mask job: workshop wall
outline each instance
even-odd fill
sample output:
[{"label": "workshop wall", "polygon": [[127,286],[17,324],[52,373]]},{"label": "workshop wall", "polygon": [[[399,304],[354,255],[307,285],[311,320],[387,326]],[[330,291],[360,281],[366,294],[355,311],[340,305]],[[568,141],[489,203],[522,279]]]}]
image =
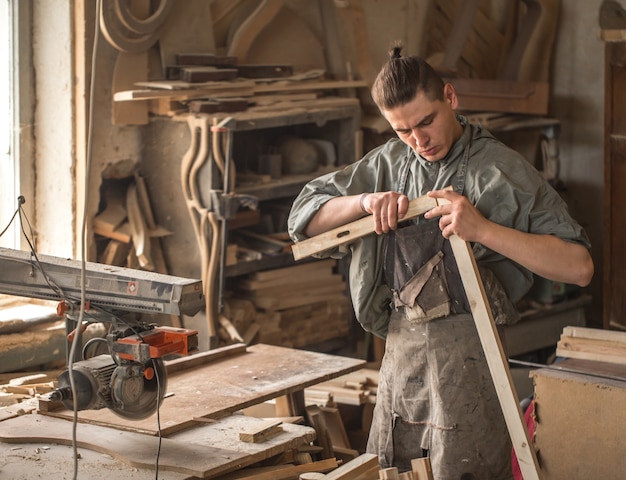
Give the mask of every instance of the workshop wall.
[{"label": "workshop wall", "polygon": [[[597,35],[598,29],[597,18],[601,0],[568,0],[561,3],[560,20],[552,63],[552,97],[550,113],[561,121],[562,129],[560,138],[561,178],[567,188],[566,194],[574,214],[588,230],[593,244],[596,275],[590,289],[595,301],[589,319],[592,324],[601,323],[602,216],[598,206],[602,204],[603,180],[602,174],[603,70],[603,46]],[[89,216],[93,218],[99,210],[100,188],[104,179],[128,176],[139,166],[143,169],[158,161],[177,162],[186,139],[185,127],[178,125],[166,129],[159,121],[148,127],[112,125],[111,120],[112,97],[111,84],[117,52],[102,38],[98,50],[94,111],[93,162],[87,193],[90,200]],[[401,39],[406,45],[405,53],[424,53],[424,35],[428,22],[428,2],[398,0],[393,2],[369,0],[361,2],[336,2],[349,8],[362,7],[362,23],[366,28],[368,52],[350,48],[349,42],[343,37],[352,64],[364,66],[365,75],[373,75],[387,58],[387,50],[392,40]],[[250,59],[259,62],[279,62],[285,60],[313,65],[322,61],[326,52],[322,50],[324,34],[319,14],[313,11],[315,3],[299,0],[286,2],[288,9],[279,20],[284,27],[260,35],[258,41],[250,50]],[[225,45],[238,18],[223,18],[215,24],[215,42],[218,47]],[[169,201],[177,192],[176,182],[168,179],[172,187],[154,189],[149,185],[154,202]],[[180,250],[180,258],[170,258],[169,262],[190,262],[195,258],[191,244]],[[188,214],[182,212],[174,217],[181,222],[177,232],[188,231]],[[157,159],[156,137],[164,154],[161,160]],[[93,19],[87,17],[87,45]],[[503,2],[488,2],[494,10]],[[154,68],[156,56],[152,54],[150,65]],[[53,229],[46,225],[41,234]],[[495,10],[494,17],[503,16]],[[292,24],[300,27],[291,29]]]}]

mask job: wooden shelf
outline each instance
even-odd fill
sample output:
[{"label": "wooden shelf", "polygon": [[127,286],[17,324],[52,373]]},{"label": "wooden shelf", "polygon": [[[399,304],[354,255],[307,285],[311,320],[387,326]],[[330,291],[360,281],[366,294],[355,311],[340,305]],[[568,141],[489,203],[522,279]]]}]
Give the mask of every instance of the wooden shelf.
[{"label": "wooden shelf", "polygon": [[260,201],[268,200],[298,195],[306,183],[324,174],[340,169],[342,167],[326,167],[309,174],[297,175],[287,175],[270,183],[250,185],[240,185],[236,187],[238,193],[252,195],[256,197]]}]

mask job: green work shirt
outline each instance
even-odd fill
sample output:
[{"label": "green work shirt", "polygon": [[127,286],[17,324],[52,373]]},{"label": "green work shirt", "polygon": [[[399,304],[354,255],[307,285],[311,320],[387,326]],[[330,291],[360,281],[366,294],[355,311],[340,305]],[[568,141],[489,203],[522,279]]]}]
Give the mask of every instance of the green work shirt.
[{"label": "green work shirt", "polygon": [[[294,201],[288,220],[289,235],[295,242],[308,238],[301,232],[324,203],[337,196],[355,195],[365,192],[399,191],[401,173],[408,162],[408,175],[403,192],[410,199],[425,195],[428,191],[442,189],[454,183],[466,148],[469,152],[463,193],[485,218],[501,225],[529,233],[555,235],[564,240],[581,244],[590,249],[589,240],[584,230],[569,214],[567,205],[555,190],[522,155],[502,143],[481,127],[467,123],[460,115],[459,120],[464,126],[463,134],[443,159],[436,162],[428,162],[396,137],[368,153],[364,158],[338,171],[324,175],[308,183]],[[385,235],[372,235],[357,240],[348,245],[323,252],[316,256],[340,258],[349,252],[353,255],[350,264],[350,285],[353,304],[357,318],[364,328],[384,337],[388,320],[390,292],[383,275]],[[513,261],[475,242],[472,249],[478,265],[490,269],[502,285],[511,302],[516,303],[527,293],[533,282],[532,272]],[[416,222],[425,220],[420,216]]]}]

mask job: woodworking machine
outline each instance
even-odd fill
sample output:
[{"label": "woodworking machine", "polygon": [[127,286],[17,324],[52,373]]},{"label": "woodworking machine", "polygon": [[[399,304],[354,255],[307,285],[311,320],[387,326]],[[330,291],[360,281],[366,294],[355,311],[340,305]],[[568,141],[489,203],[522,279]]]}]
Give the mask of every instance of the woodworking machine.
[{"label": "woodworking machine", "polygon": [[84,264],[85,296],[82,325],[78,325],[80,319],[82,264],[77,261],[0,247],[0,293],[42,299],[59,301],[57,312],[65,316],[69,343],[92,322],[110,324],[106,338],[92,339],[83,346],[81,359],[70,362],[68,345],[68,364],[71,368],[62,373],[58,380],[58,388],[49,395],[49,399],[60,401],[69,409],[73,409],[75,397],[78,410],[109,408],[118,415],[133,420],[145,418],[155,412],[165,394],[167,382],[164,358],[168,355],[185,355],[197,350],[197,331],[145,323],[140,320],[140,314],[195,315],[205,304],[201,281],[156,273],[89,262]]}]

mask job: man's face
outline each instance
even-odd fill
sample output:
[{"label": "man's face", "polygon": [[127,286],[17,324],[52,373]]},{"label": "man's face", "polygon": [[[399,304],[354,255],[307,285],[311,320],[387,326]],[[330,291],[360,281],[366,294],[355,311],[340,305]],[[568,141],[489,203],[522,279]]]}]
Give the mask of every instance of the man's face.
[{"label": "man's face", "polygon": [[444,158],[447,154],[456,140],[461,136],[463,130],[456,118],[455,109],[459,103],[452,85],[446,84],[444,88],[444,101],[430,101],[421,90],[412,101],[404,105],[382,112],[384,116],[402,141],[408,145],[418,154],[430,162],[435,162]]}]

